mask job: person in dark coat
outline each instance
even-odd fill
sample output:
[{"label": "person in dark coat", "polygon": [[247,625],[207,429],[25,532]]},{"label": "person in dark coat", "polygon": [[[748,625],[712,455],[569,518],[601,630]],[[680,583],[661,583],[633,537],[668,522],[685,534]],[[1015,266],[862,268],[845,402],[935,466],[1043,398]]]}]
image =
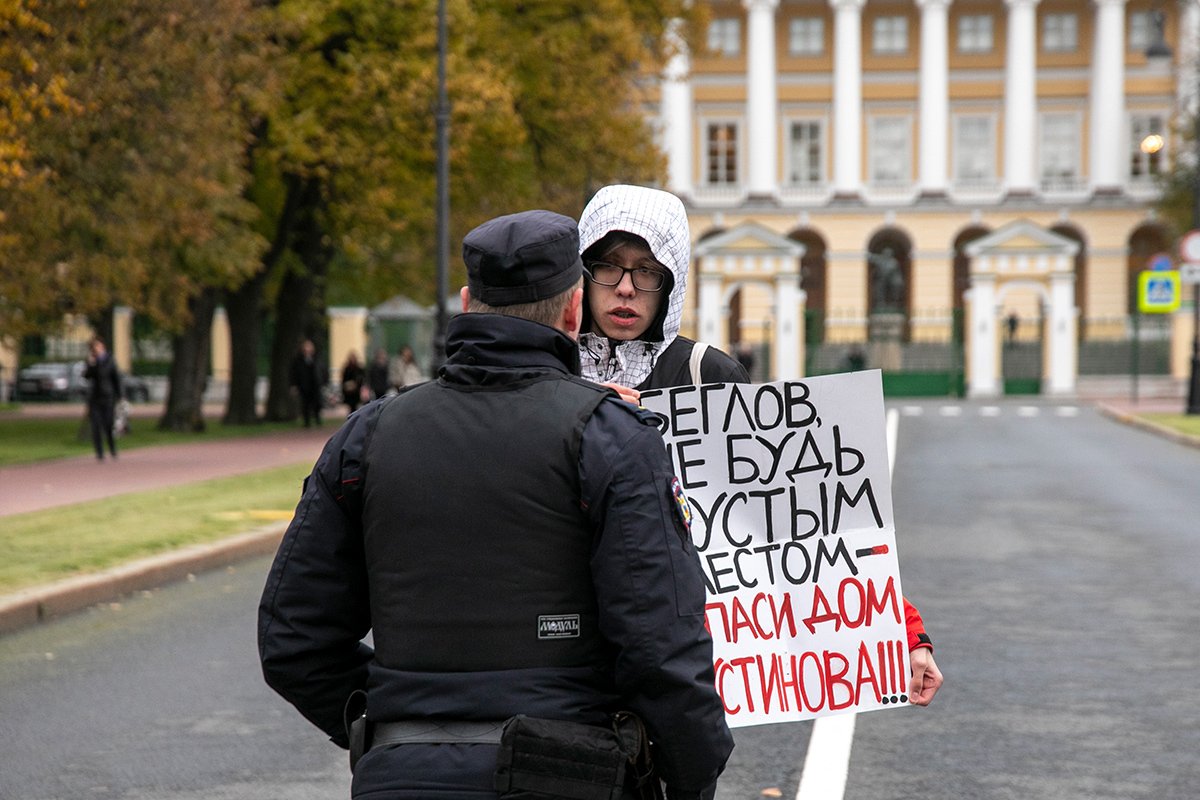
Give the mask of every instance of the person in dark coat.
[{"label": "person in dark coat", "polygon": [[352,351],[348,355],[341,369],[341,389],[343,401],[348,407],[348,415],[353,413],[363,401],[364,390],[366,383],[366,372],[359,362],[357,354]]},{"label": "person in dark coat", "polygon": [[96,336],[90,341],[84,376],[89,382],[87,400],[89,421],[97,460],[104,461],[104,445],[106,441],[111,458],[117,458],[114,434],[114,415],[116,404],[122,397],[122,389],[119,371],[102,338]]},{"label": "person in dark coat", "polygon": [[353,748],[352,797],[376,800],[419,798],[495,800],[499,733],[516,714],[607,729],[614,711],[635,712],[653,741],[653,758],[669,799],[711,798],[733,745],[714,683],[711,638],[705,626],[703,578],[683,499],[653,415],[621,400],[611,391],[579,378],[578,336],[583,299],[577,228],[570,218],[542,210],[492,219],[466,236],[463,247],[469,284],[461,290],[464,312],[449,323],[445,362],[435,378],[365,406],[332,437],[315,466],[270,571],[259,608],[259,651],[266,681],[339,746]]},{"label": "person in dark coat", "polygon": [[311,340],[305,339],[290,366],[289,378],[290,386],[298,399],[305,427],[321,424],[322,396],[325,380],[323,367],[316,357],[315,345]]},{"label": "person in dark coat", "polygon": [[385,348],[376,348],[373,358],[367,368],[367,379],[372,399],[377,399],[386,395],[389,388],[389,359]]}]

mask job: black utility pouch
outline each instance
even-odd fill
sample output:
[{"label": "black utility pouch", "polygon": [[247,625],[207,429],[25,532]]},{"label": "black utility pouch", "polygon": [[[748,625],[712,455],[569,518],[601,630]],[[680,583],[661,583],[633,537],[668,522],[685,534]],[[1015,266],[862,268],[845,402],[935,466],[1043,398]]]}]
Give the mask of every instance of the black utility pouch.
[{"label": "black utility pouch", "polygon": [[625,788],[626,768],[634,754],[613,729],[565,721],[534,718],[518,715],[505,722],[498,753],[494,787],[505,800],[621,800]]},{"label": "black utility pouch", "polygon": [[344,710],[344,723],[348,738],[349,746],[349,761],[352,774],[358,761],[370,748],[370,724],[366,717],[366,693],[361,690],[355,690],[349,697]]}]

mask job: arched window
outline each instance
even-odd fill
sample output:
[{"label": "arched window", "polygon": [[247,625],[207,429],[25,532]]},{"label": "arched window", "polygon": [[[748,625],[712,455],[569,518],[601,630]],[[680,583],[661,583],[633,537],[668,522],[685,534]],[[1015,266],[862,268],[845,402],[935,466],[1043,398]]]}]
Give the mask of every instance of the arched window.
[{"label": "arched window", "polygon": [[1148,264],[1152,256],[1170,251],[1171,241],[1167,228],[1160,223],[1144,223],[1136,228],[1130,235],[1128,240],[1127,273],[1126,289],[1128,294],[1126,307],[1130,315],[1137,312],[1137,284],[1139,272],[1148,269]]},{"label": "arched window", "polygon": [[827,302],[827,264],[826,259],[827,245],[825,239],[811,227],[790,232],[789,238],[802,244],[806,249],[800,260],[800,287],[806,292],[805,308],[806,342],[810,344],[818,344],[824,341],[825,329],[825,321],[828,313]]}]

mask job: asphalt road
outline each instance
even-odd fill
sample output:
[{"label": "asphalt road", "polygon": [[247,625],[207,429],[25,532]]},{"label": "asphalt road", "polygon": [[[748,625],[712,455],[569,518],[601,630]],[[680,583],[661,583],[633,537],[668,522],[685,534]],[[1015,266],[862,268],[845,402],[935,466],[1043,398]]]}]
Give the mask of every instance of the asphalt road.
[{"label": "asphalt road", "polygon": [[[947,682],[932,708],[877,711],[858,717],[845,796],[854,800],[996,798],[1193,798],[1200,783],[1200,728],[1194,722],[1200,699],[1196,654],[1200,646],[1200,512],[1200,449],[1180,446],[1106,420],[1086,407],[922,403],[902,404],[893,492],[904,590],[925,614]],[[264,686],[253,647],[255,606],[268,561],[258,560],[0,638],[0,798],[128,800],[334,798],[349,794],[344,756]],[[718,792],[720,800],[751,800],[774,788],[785,798],[795,797],[811,725],[799,724],[739,729],[737,750]]]}]

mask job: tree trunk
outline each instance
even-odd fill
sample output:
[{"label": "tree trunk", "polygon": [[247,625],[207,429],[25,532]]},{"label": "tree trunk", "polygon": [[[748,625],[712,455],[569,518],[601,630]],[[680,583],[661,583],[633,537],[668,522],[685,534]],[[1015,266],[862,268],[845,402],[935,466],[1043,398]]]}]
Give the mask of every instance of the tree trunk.
[{"label": "tree trunk", "polygon": [[172,337],[173,357],[169,377],[169,390],[164,413],[158,424],[158,429],[178,431],[204,431],[205,425],[202,408],[203,393],[206,386],[211,352],[211,329],[218,293],[217,289],[206,289],[189,301],[191,321],[185,331]]},{"label": "tree trunk", "polygon": [[272,348],[266,419],[275,421],[296,419],[296,404],[290,391],[289,378],[290,363],[304,338],[312,339],[317,346],[317,357],[328,369],[327,336],[324,307],[326,277],[333,252],[319,218],[323,203],[321,183],[312,178],[304,185],[291,246],[303,267],[290,269],[284,277],[275,304],[275,336]]},{"label": "tree trunk", "polygon": [[223,420],[226,425],[250,425],[259,422],[256,398],[256,392],[262,313],[263,290],[266,274],[265,268],[248,280],[239,289],[227,293],[225,305],[230,332],[231,349],[229,394]]},{"label": "tree trunk", "polygon": [[264,306],[264,288],[268,277],[277,265],[291,238],[299,210],[305,184],[297,175],[286,175],[284,179],[286,195],[270,246],[263,256],[259,271],[238,289],[228,293],[226,305],[231,337],[231,370],[229,394],[224,420],[225,424],[236,425],[254,424],[260,421],[257,411],[256,393],[258,377],[258,362]]}]

